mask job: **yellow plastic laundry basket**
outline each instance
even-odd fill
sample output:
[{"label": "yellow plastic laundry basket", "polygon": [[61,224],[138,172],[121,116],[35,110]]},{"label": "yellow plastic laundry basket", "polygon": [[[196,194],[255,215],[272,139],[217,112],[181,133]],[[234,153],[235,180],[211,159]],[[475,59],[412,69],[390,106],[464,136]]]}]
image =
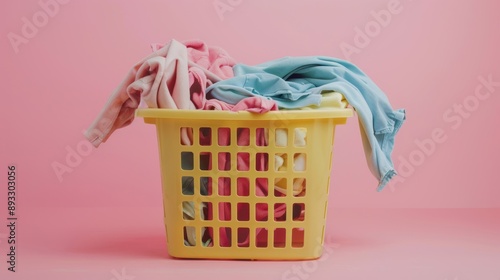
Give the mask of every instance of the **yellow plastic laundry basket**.
[{"label": "yellow plastic laundry basket", "polygon": [[164,213],[168,251],[171,256],[181,258],[281,260],[300,260],[320,258],[323,247],[335,126],[346,123],[347,118],[353,116],[353,109],[347,109],[275,111],[261,114],[247,112],[153,109],[137,109],[136,116],[143,117],[145,122],[156,125],[162,177]]}]

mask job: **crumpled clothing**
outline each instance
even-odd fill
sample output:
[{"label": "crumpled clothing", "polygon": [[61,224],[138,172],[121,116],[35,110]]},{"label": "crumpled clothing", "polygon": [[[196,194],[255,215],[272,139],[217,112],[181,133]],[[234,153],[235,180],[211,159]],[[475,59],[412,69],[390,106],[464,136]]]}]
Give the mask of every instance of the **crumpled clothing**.
[{"label": "crumpled clothing", "polygon": [[226,82],[221,81],[208,87],[206,92],[214,98],[230,103],[237,103],[240,99],[255,96],[260,96],[267,99],[275,100],[280,108],[291,109],[299,108],[312,105],[319,105],[321,101],[321,95],[317,92],[312,93],[314,86],[310,84],[296,83],[291,84],[275,75],[267,73],[250,73],[246,74],[237,75]]},{"label": "crumpled clothing", "polygon": [[186,74],[188,70],[187,55],[186,47],[178,41],[173,40],[168,44],[151,54],[136,64],[129,72],[121,83],[115,90],[98,116],[85,133],[85,137],[96,147],[107,140],[114,131],[130,124],[134,118],[135,109],[139,106],[141,99],[145,102],[148,107],[155,108],[195,109],[194,104],[190,100],[189,95],[184,93],[189,92],[188,78]]},{"label": "crumpled clothing", "polygon": [[[348,103],[345,98],[341,93],[333,91],[328,91],[326,90],[321,92],[321,100],[319,105],[315,105],[315,104],[303,107],[292,109],[295,110],[330,110],[333,108],[339,108],[343,109],[348,107]],[[288,110],[283,108],[282,110]]]},{"label": "crumpled clothing", "polygon": [[[215,46],[208,46],[203,42],[199,40],[192,40],[183,42],[187,49],[188,61],[188,70],[189,84],[191,99],[197,109],[205,109],[205,101],[206,103],[205,93],[207,86],[219,81],[233,77],[233,67],[236,63],[234,59],[223,49]],[[153,51],[163,48],[163,44],[152,44]]]},{"label": "crumpled clothing", "polygon": [[[306,129],[296,128],[294,130],[293,145],[297,147],[303,147],[306,145],[307,133]],[[275,131],[275,143],[277,147],[288,147],[288,137],[287,130],[282,128],[277,128]],[[293,164],[293,171],[306,171],[306,155],[302,153],[298,154],[294,155]],[[305,178],[295,178],[293,182],[293,190],[292,192],[294,196],[300,196],[301,193],[305,192]],[[286,196],[287,190],[286,180],[282,178],[276,178],[274,181],[274,190],[283,196]],[[275,171],[285,171],[287,167],[285,154],[276,154],[274,159],[275,163]]]},{"label": "crumpled clothing", "polygon": [[406,117],[405,109],[393,110],[386,96],[376,84],[354,64],[340,59],[318,56],[311,57],[286,57],[254,66],[239,64],[235,65],[234,70],[235,77],[216,83],[207,88],[207,93],[225,102],[232,103],[244,98],[258,95],[276,100],[279,107],[292,109],[307,106],[319,106],[321,102],[321,94],[326,91],[333,91],[342,93],[351,106],[355,109],[359,117],[363,145],[368,166],[373,175],[380,181],[376,190],[381,191],[396,173],[391,157],[395,137]]},{"label": "crumpled clothing", "polygon": [[[206,46],[203,42],[195,40],[183,44],[175,40],[171,40],[167,45],[152,44],[153,53],[140,61],[132,68],[121,83],[115,90],[98,116],[83,135],[96,147],[107,140],[115,130],[129,125],[133,121],[135,111],[138,107],[141,100],[150,108],[187,109],[204,109],[206,101],[205,94],[206,87],[213,83],[233,76],[232,67],[236,62],[221,48]],[[191,144],[188,132],[184,130],[181,137],[184,144]]]},{"label": "crumpled clothing", "polygon": [[[195,213],[194,206],[195,208],[194,202],[190,201],[189,202],[185,201],[183,203],[182,201],[183,211],[183,219],[186,220],[195,220]],[[185,238],[186,245],[191,246],[196,246],[196,231],[194,227],[186,227]],[[206,205],[202,205],[200,213],[201,213],[201,219],[203,220],[205,219],[204,214],[204,210],[206,207]],[[201,235],[202,237],[205,233],[205,228],[201,228]]]}]

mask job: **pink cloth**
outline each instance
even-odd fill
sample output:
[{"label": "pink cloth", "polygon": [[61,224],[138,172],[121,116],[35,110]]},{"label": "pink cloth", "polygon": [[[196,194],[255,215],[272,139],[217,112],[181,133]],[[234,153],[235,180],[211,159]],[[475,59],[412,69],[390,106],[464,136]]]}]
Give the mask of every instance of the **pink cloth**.
[{"label": "pink cloth", "polygon": [[[237,63],[226,51],[221,48],[212,46],[208,46],[203,42],[199,40],[190,40],[190,41],[183,42],[187,49],[188,61],[188,70],[190,93],[192,102],[194,103],[197,109],[205,109],[205,92],[207,87],[216,82],[233,77],[233,66]],[[153,51],[163,48],[163,44],[151,44]]]},{"label": "pink cloth", "polygon": [[236,62],[226,51],[221,48],[213,46],[208,46],[203,42],[199,40],[192,40],[184,42],[184,43],[188,50],[188,57],[190,62],[195,64],[203,69],[207,69],[209,72],[214,74],[222,79],[226,79],[230,78],[234,76],[233,67],[236,63]]},{"label": "pink cloth", "polygon": [[[167,45],[152,44],[153,52],[134,66],[115,90],[98,116],[83,135],[96,147],[107,140],[115,130],[128,125],[133,121],[135,111],[142,99],[149,108],[188,109],[204,109],[206,100],[205,95],[205,89],[210,84],[233,76],[232,67],[236,62],[223,49],[215,47],[209,47],[199,40],[187,42],[184,44],[172,39]],[[182,139],[183,143],[189,144],[191,140],[186,130],[182,132]]]},{"label": "pink cloth", "polygon": [[154,52],[139,62],[131,69],[122,82],[115,90],[98,116],[83,135],[96,147],[107,140],[112,133],[117,129],[128,125],[133,121],[135,110],[139,105],[141,98],[149,108],[194,109],[196,108],[190,99],[190,96],[185,93],[189,92],[188,64],[187,51],[186,47],[178,41],[172,40],[170,43]]}]

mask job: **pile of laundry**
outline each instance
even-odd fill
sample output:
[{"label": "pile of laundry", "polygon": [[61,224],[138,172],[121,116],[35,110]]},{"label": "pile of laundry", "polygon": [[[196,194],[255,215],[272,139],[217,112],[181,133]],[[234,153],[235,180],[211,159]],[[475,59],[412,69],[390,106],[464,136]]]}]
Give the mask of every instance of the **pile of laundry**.
[{"label": "pile of laundry", "polygon": [[[348,104],[354,108],[358,116],[361,128],[361,135],[369,169],[379,182],[377,190],[382,190],[396,173],[391,157],[395,136],[406,118],[404,109],[394,110],[383,91],[365,74],[354,64],[340,59],[322,56],[294,57],[286,57],[253,66],[238,63],[223,49],[207,45],[201,41],[197,40],[181,43],[175,40],[165,44],[152,44],[153,52],[135,65],[112,94],[100,113],[85,133],[85,137],[96,147],[107,140],[114,131],[131,123],[134,118],[135,111],[141,103],[150,108],[204,110],[247,111],[257,113],[264,113],[277,110],[326,110],[334,108],[345,108]],[[192,132],[184,128],[181,132],[181,142],[187,146],[193,143]],[[237,159],[238,171],[248,168],[249,158],[243,154]],[[269,159],[263,156],[256,158],[258,169],[267,170]],[[220,170],[228,170],[223,166],[229,164],[229,155],[220,154],[218,162]],[[267,138],[267,131],[257,131],[257,145],[265,145]],[[185,219],[194,218],[194,205],[186,204],[184,210]],[[230,139],[229,132],[218,131],[219,146]],[[273,183],[275,194],[286,193],[286,187],[278,181]],[[287,132],[276,129],[276,144],[286,140]],[[304,182],[293,182],[295,196],[304,191]],[[307,138],[306,132],[296,129],[294,133],[299,142]],[[276,169],[280,168],[287,161],[278,155],[274,159]],[[237,186],[238,192],[248,192],[248,183],[243,182]],[[260,191],[268,193],[267,182],[260,182],[256,188]],[[192,182],[183,182],[183,192],[192,192]],[[192,245],[195,240],[193,233],[188,233],[185,242]],[[248,141],[249,137],[243,130],[237,141]],[[284,214],[284,209],[274,209],[274,218]],[[211,141],[209,134],[205,136],[201,132],[199,141]],[[300,167],[302,158],[294,158],[294,166]],[[294,209],[294,216],[300,217],[301,209]],[[221,215],[231,214],[230,209]],[[221,242],[224,242],[224,234],[221,234]],[[225,185],[230,182],[218,182]],[[243,238],[242,243],[249,242]],[[244,209],[238,213],[245,213]]]}]

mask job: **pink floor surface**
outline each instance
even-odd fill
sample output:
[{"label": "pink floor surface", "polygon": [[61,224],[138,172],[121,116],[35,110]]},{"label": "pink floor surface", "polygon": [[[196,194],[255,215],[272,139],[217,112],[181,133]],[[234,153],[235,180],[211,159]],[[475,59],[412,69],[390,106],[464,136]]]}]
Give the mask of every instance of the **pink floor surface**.
[{"label": "pink floor surface", "polygon": [[[8,272],[6,262],[2,261],[0,267],[0,279],[142,280],[167,279],[301,279],[377,279],[496,280],[500,280],[500,209],[348,209],[336,208],[328,214],[328,227],[325,239],[325,250],[321,259],[313,261],[226,261],[173,259],[167,255],[161,208],[55,208],[25,209],[19,214],[18,229],[17,273]],[[5,233],[0,246],[2,259],[6,259]]]}]

